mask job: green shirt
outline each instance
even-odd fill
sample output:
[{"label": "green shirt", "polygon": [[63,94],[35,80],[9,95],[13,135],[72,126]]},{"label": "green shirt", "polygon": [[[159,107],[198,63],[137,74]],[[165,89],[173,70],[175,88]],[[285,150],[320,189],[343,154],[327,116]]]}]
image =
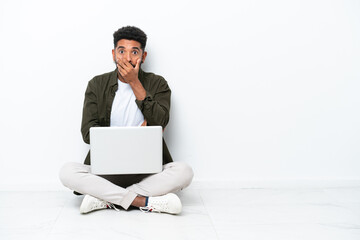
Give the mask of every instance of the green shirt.
[{"label": "green shirt", "polygon": [[[91,127],[102,126],[110,126],[110,117],[112,105],[118,87],[117,74],[117,70],[94,77],[90,82],[89,80],[85,95],[81,127],[81,131],[84,142],[88,144],[90,143],[89,134],[89,130]],[[146,95],[145,99],[141,101],[137,100],[135,101],[147,121],[147,126],[161,126],[164,130],[169,121],[171,91],[165,79],[161,76],[145,72],[140,69],[138,75],[139,79],[146,91]],[[164,140],[163,141],[163,164],[165,164],[173,161],[168,149]],[[84,163],[90,166],[90,153],[89,151]]]}]

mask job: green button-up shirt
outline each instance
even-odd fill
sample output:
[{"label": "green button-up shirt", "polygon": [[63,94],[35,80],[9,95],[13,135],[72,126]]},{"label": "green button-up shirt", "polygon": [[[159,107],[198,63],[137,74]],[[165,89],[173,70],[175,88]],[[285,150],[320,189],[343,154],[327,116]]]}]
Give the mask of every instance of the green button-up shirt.
[{"label": "green button-up shirt", "polygon": [[[88,144],[90,143],[89,134],[89,130],[91,127],[102,126],[110,126],[110,117],[112,105],[118,87],[117,70],[103,74],[95,77],[89,81],[85,94],[82,119],[81,131],[84,142]],[[170,101],[171,91],[166,81],[163,77],[150,73],[145,72],[140,69],[138,75],[139,79],[146,91],[146,97],[143,101],[136,100],[136,103],[147,121],[147,126],[161,126],[165,128],[169,121]],[[168,149],[164,140],[163,141],[163,164],[165,164],[173,161]],[[90,151],[85,160],[85,164],[90,165]]]}]

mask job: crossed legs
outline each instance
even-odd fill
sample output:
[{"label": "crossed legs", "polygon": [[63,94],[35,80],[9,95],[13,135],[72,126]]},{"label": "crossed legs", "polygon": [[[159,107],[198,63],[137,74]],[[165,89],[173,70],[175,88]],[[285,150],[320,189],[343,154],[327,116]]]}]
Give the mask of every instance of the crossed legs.
[{"label": "crossed legs", "polygon": [[126,210],[131,205],[138,207],[141,207],[145,205],[145,197],[161,196],[172,192],[176,192],[186,187],[191,183],[193,176],[193,171],[186,163],[180,162],[173,162],[163,165],[163,171],[159,173],[150,175],[146,177],[139,182],[131,185],[125,188],[121,187],[102,177],[91,173],[91,166],[73,162],[68,162],[62,167],[59,174],[60,179],[64,186],[68,187],[70,189],[83,194],[87,194],[102,200],[121,206]]}]

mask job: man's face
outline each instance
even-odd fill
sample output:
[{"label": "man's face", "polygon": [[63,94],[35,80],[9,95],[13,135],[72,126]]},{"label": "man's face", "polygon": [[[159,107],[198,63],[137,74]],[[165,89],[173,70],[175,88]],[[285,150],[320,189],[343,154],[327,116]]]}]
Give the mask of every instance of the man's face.
[{"label": "man's face", "polygon": [[126,61],[132,64],[133,67],[135,67],[136,63],[139,58],[141,59],[142,64],[145,60],[147,54],[146,50],[144,53],[142,49],[141,50],[141,45],[139,42],[132,40],[122,39],[117,42],[116,48],[112,50],[113,58],[114,62],[117,63],[121,60]]}]

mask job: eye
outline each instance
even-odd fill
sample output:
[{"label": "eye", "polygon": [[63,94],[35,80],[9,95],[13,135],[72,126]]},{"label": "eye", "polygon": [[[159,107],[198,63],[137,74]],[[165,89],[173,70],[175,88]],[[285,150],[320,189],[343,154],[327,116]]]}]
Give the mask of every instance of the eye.
[{"label": "eye", "polygon": [[138,52],[134,50],[132,53],[135,55],[139,54],[138,53]]},{"label": "eye", "polygon": [[124,53],[124,50],[119,50],[119,53],[122,54]]}]

